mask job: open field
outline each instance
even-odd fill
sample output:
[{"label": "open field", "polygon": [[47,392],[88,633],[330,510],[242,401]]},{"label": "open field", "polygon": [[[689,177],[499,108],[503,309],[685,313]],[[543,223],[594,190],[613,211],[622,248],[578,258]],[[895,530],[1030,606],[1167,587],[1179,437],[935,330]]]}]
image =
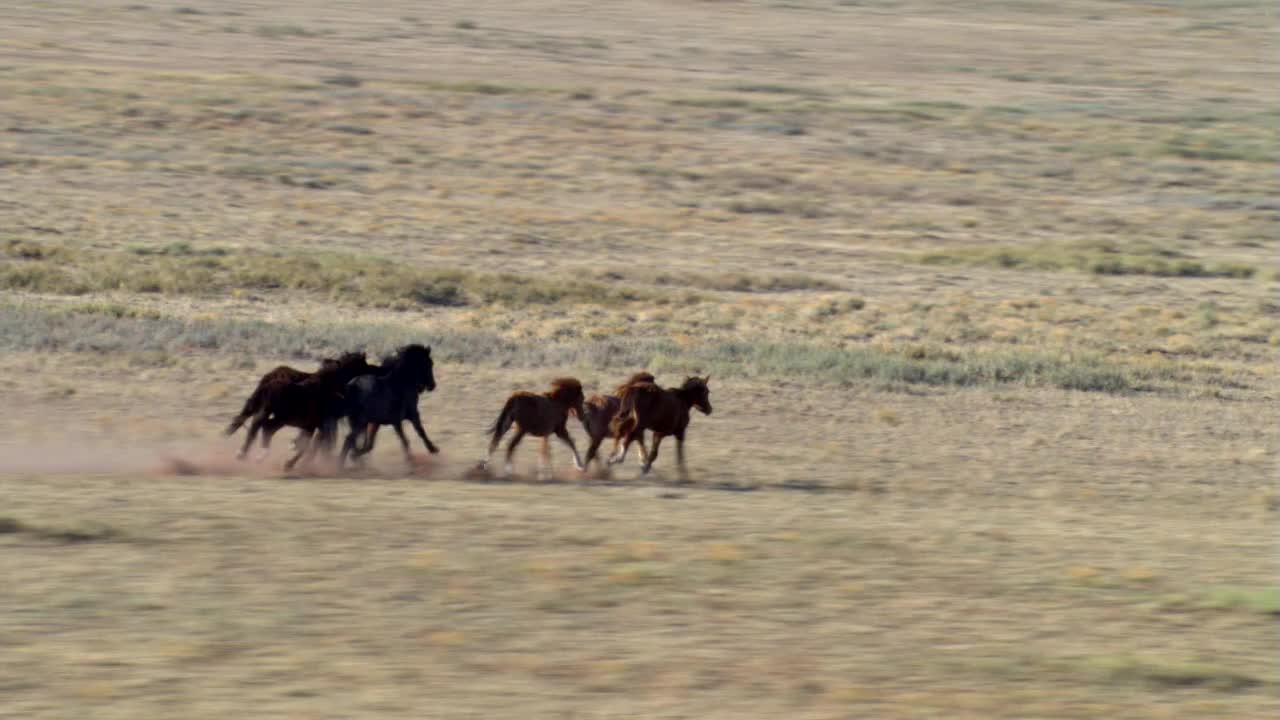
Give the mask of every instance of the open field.
[{"label": "open field", "polygon": [[[1269,717],[1280,711],[1275,550],[1280,251],[1274,10],[1267,2],[816,2],[443,3],[188,2],[41,2],[0,9],[0,571],[0,717],[473,717],[1100,718]],[[362,346],[377,354],[412,340],[434,345],[439,390],[421,400],[426,429],[445,452],[410,473],[387,432],[366,475],[281,474],[290,432],[282,432],[267,463],[238,465],[221,431],[263,371]],[[642,367],[667,384],[710,371],[714,415],[694,417],[688,441],[693,484],[674,486],[674,447],[665,447],[653,478],[638,479],[634,458],[607,478],[578,479],[557,447],[558,482],[529,481],[537,443],[525,442],[516,482],[480,482],[471,471],[506,393],[570,373],[600,392]]]}]

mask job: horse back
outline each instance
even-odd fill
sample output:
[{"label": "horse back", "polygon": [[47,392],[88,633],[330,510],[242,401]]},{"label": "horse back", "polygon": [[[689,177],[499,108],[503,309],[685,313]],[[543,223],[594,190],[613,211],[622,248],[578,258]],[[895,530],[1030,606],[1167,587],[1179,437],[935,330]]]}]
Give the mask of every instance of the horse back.
[{"label": "horse back", "polygon": [[674,390],[666,389],[651,384],[633,386],[630,392],[633,396],[633,409],[639,428],[646,429],[665,434],[676,432],[688,423],[688,408],[682,403]]},{"label": "horse back", "polygon": [[305,372],[288,366],[281,365],[268,372],[260,379],[259,384],[261,386],[279,382],[289,383],[294,382],[300,382],[312,376],[312,373]]},{"label": "horse back", "polygon": [[384,423],[393,423],[407,418],[417,406],[419,395],[415,390],[398,388],[387,376],[366,374],[357,377],[348,382],[343,392],[349,418],[359,418],[363,420]]},{"label": "horse back", "polygon": [[555,431],[567,416],[563,409],[552,400],[544,395],[523,391],[512,394],[508,401],[512,420],[526,433],[536,436],[546,436]]}]

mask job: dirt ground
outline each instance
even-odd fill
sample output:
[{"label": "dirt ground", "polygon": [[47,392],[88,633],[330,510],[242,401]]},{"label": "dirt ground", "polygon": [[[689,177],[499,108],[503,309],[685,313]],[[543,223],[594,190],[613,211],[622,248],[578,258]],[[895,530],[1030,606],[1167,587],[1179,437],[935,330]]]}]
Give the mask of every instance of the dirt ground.
[{"label": "dirt ground", "polygon": [[[484,452],[485,390],[507,377],[459,370],[422,404],[428,431],[445,453],[412,472],[386,437],[365,476],[341,478],[279,472],[288,433],[280,435],[272,462],[237,468],[233,442],[183,437],[166,418],[182,407],[176,378],[162,378],[143,415],[123,405],[78,444],[4,446],[4,515],[22,526],[0,536],[9,597],[3,626],[6,709],[13,717],[221,715],[251,707],[258,716],[617,717],[1096,717],[1263,716],[1274,708],[1275,598],[1266,596],[1274,566],[1271,429],[1236,404],[1082,396],[1061,392],[898,394],[855,391],[798,405],[775,393],[728,381],[715,396],[716,414],[694,420],[689,447],[694,485],[673,485],[671,467],[642,480],[632,458],[609,478],[573,474],[566,452],[554,448],[555,481],[532,479],[533,444],[516,458],[523,473],[512,482],[485,482],[467,471]],[[38,425],[72,427],[85,422],[68,408]],[[221,407],[191,424],[213,427],[227,412]],[[22,433],[22,423],[8,420],[5,436]],[[87,391],[86,405],[110,402]]]}]

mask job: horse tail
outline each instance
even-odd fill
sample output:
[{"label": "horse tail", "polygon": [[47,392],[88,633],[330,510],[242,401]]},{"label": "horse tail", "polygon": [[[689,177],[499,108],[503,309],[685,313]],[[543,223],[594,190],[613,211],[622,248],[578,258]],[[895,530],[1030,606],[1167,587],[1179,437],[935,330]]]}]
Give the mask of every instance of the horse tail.
[{"label": "horse tail", "polygon": [[265,395],[264,386],[260,384],[245,402],[241,411],[231,422],[225,430],[225,435],[232,435],[251,417],[258,413],[262,407]]},{"label": "horse tail", "polygon": [[487,433],[491,435],[493,442],[497,442],[510,428],[514,420],[514,410],[517,397],[515,395],[508,399],[499,415],[492,425],[488,428]]},{"label": "horse tail", "polygon": [[630,385],[621,389],[619,396],[619,406],[609,425],[610,433],[617,438],[626,426],[628,428],[636,422],[634,418],[636,409],[637,398],[642,392],[641,386]]}]

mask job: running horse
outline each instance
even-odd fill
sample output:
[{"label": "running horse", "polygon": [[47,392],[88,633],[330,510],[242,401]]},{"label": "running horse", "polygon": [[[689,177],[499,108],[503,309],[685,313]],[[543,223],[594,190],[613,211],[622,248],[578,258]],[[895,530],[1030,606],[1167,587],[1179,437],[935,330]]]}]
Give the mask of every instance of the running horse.
[{"label": "running horse", "polygon": [[[245,441],[237,456],[243,460],[257,435],[261,430],[263,453],[268,452],[272,436],[283,426],[290,425],[303,429],[295,445],[309,444],[310,435],[326,426],[326,416],[338,409],[336,399],[344,385],[357,376],[376,371],[377,367],[368,365],[365,352],[349,352],[336,359],[324,359],[318,372],[308,373],[286,366],[280,366],[263,376],[239,413],[225,430],[226,434],[232,434],[247,421],[251,420]],[[290,469],[302,453],[298,454],[286,465]]]},{"label": "running horse", "polygon": [[[708,416],[712,413],[708,384],[709,377],[688,377],[680,388],[665,389],[651,383],[631,385],[623,389],[619,410],[610,426],[615,437],[615,448],[608,464],[620,463],[633,441],[638,440],[646,428],[652,432],[652,444],[641,473],[648,474],[658,454],[660,444],[667,435],[675,436],[677,446],[677,459],[681,477],[687,479],[684,452],[685,435],[690,421],[690,411],[693,407]],[[619,440],[623,443],[619,453]]]},{"label": "running horse", "polygon": [[[350,381],[343,390],[344,413],[350,423],[350,431],[345,439],[339,459],[340,470],[348,456],[358,459],[373,449],[376,432],[380,425],[391,425],[397,434],[408,462],[413,464],[409,443],[402,426],[404,420],[409,422],[430,453],[435,454],[440,451],[428,437],[422,424],[418,408],[420,393],[433,391],[436,387],[430,348],[415,343],[403,347],[384,361],[378,375],[363,375]],[[336,426],[336,418],[331,418],[330,423]]]},{"label": "running horse", "polygon": [[552,381],[551,390],[540,394],[522,391],[512,394],[505,403],[499,415],[488,431],[491,436],[488,455],[481,467],[487,467],[502,438],[513,425],[516,431],[506,450],[504,474],[510,474],[512,469],[512,457],[516,447],[526,434],[542,438],[541,457],[544,464],[550,464],[549,437],[553,434],[567,444],[573,453],[574,465],[581,471],[584,467],[572,438],[567,431],[567,421],[572,414],[580,419],[585,416],[584,395],[581,383],[575,378],[559,378]]},{"label": "running horse", "polygon": [[[642,371],[634,374],[609,395],[593,395],[585,402],[585,414],[582,418],[583,425],[590,439],[590,444],[584,459],[584,467],[588,467],[597,455],[599,447],[605,438],[612,436],[611,425],[621,405],[621,396],[628,387],[639,384],[653,384],[656,378],[649,372]],[[648,454],[642,435],[638,438],[640,459],[642,463]]]}]

